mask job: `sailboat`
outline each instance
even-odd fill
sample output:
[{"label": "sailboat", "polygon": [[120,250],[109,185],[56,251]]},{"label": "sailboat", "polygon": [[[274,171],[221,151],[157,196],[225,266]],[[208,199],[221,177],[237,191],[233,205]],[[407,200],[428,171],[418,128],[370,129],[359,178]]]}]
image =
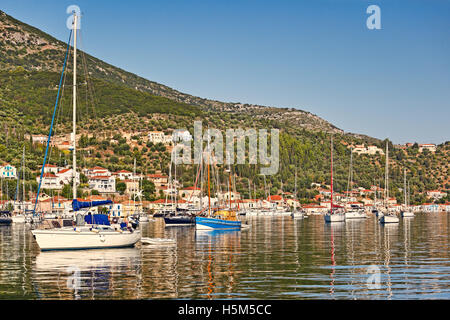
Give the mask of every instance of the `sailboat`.
[{"label": "sailboat", "polygon": [[66,226],[66,221],[55,220],[49,221],[39,229],[35,229],[31,231],[37,243],[42,251],[51,250],[65,250],[111,248],[130,247],[135,245],[141,238],[141,234],[140,230],[134,230],[123,224],[119,226],[112,226],[109,221],[107,215],[91,215],[90,212],[83,218],[82,212],[86,213],[86,209],[93,207],[110,204],[113,202],[109,200],[95,201],[81,201],[77,200],[76,157],[76,99],[77,43],[77,26],[79,17],[74,11],[73,22],[73,28],[70,34],[68,43],[56,101],[43,164],[33,214],[35,214],[39,197],[39,193],[47,157],[57,107],[68,54],[70,47],[71,37],[73,32],[73,131],[72,135],[73,149],[73,198],[72,205],[74,212],[78,212],[76,222],[76,226],[73,226],[73,221],[68,221],[70,226]]},{"label": "sailboat", "polygon": [[385,207],[386,213],[384,213],[382,217],[378,221],[383,224],[390,223],[399,223],[399,219],[396,215],[389,212],[388,204],[389,194],[389,172],[388,168],[389,164],[389,157],[388,150],[389,152],[388,143],[386,143],[386,156],[385,177]]},{"label": "sailboat", "polygon": [[241,230],[241,222],[237,218],[236,212],[231,208],[231,170],[230,165],[228,170],[229,176],[229,209],[220,209],[212,213],[211,207],[210,176],[210,156],[209,135],[208,137],[208,159],[207,163],[208,193],[208,209],[206,217],[200,216],[195,216],[196,230]]},{"label": "sailboat", "polygon": [[324,218],[326,223],[337,222],[344,222],[345,220],[345,215],[344,213],[337,210],[335,210],[335,208],[333,204],[333,140],[331,136],[331,196],[330,211],[324,215]]},{"label": "sailboat", "polygon": [[[364,210],[359,208],[359,207],[352,205],[351,206],[349,210],[345,212],[345,219],[360,219],[367,218],[367,216],[364,211]],[[352,166],[353,152],[353,148],[351,148],[350,166],[349,169],[349,182],[347,188],[347,203],[349,199],[348,195],[349,193],[349,189],[350,191],[352,190],[353,182],[353,170]]]},{"label": "sailboat", "polygon": [[407,200],[407,196],[406,181],[406,167],[404,170],[404,191],[403,189],[404,195],[404,207],[402,211],[401,212],[401,216],[404,217],[413,217],[415,216],[413,212],[409,209],[409,204]]},{"label": "sailboat", "polygon": [[[12,217],[12,221],[15,223],[24,223],[26,222],[25,209],[25,165],[24,161],[25,157],[25,146],[23,147],[22,164],[22,169],[23,185],[22,200],[20,204],[19,202],[19,208],[18,212],[13,214]],[[16,195],[15,200],[18,200],[19,196],[20,177],[19,173],[17,180],[17,184]],[[15,206],[16,208],[16,202],[15,204],[14,208]]]},{"label": "sailboat", "polygon": [[293,210],[291,214],[291,217],[295,219],[296,218],[304,218],[304,212],[302,209],[298,210],[297,209],[297,169],[296,167],[295,174],[295,182],[294,201],[294,206]]}]

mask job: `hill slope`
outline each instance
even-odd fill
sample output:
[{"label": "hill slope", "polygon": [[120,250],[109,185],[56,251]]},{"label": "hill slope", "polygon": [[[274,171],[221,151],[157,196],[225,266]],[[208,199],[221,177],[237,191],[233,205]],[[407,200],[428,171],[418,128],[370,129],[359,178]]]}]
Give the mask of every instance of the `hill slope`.
[{"label": "hill slope", "polygon": [[[206,110],[234,113],[245,113],[259,119],[272,120],[286,122],[291,125],[311,130],[320,130],[328,132],[342,133],[343,131],[321,118],[309,112],[295,109],[285,109],[248,104],[222,102],[193,96],[179,92],[166,86],[140,77],[108,64],[85,53],[86,61],[91,77],[122,85],[141,91],[164,97],[177,102],[198,106]],[[62,62],[66,45],[61,41],[0,11],[0,33],[1,37],[0,48],[0,70],[14,70],[19,66],[29,71],[41,71],[60,72]]]}]

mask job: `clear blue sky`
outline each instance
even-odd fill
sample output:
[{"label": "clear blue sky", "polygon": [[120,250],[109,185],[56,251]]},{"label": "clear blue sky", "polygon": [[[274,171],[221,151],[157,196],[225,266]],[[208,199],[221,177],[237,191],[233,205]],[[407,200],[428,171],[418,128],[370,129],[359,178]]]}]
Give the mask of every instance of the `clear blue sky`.
[{"label": "clear blue sky", "polygon": [[[397,144],[411,141],[441,143],[450,139],[450,0],[365,1],[361,0],[291,0],[222,0],[153,0],[149,1],[63,0],[1,0],[1,10],[66,42],[68,34],[65,9],[72,4],[78,5],[84,14],[82,22],[83,49],[100,59],[146,78],[169,86],[183,92],[202,97],[224,101],[299,108],[316,114],[348,132],[356,132],[380,138],[388,137]],[[380,5],[382,30],[368,30],[366,26],[366,8],[372,4]]]}]

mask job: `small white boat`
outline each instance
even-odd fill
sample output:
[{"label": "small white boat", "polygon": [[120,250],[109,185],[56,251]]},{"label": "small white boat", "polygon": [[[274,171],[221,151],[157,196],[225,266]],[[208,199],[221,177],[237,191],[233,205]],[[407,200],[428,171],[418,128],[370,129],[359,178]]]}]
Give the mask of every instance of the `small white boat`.
[{"label": "small white boat", "polygon": [[329,223],[336,222],[344,222],[345,220],[345,214],[343,213],[338,212],[340,213],[334,212],[336,213],[330,213],[330,212],[324,215],[325,222]]},{"label": "small white boat", "polygon": [[390,223],[399,223],[399,219],[396,215],[390,214],[385,214],[387,215],[383,215],[379,220],[379,222],[383,224]]},{"label": "small white boat", "polygon": [[362,211],[347,211],[349,212],[345,212],[345,219],[362,219],[367,218],[367,215]]},{"label": "small white boat", "polygon": [[12,222],[15,223],[24,223],[26,222],[26,218],[25,215],[21,214],[17,214],[12,216]]},{"label": "small white boat", "polygon": [[149,218],[148,215],[144,214],[143,214],[139,216],[139,222],[149,222]]},{"label": "small white boat", "polygon": [[402,211],[401,214],[402,217],[413,217],[416,215],[411,211]]},{"label": "small white boat", "polygon": [[304,218],[305,215],[303,211],[294,211],[291,213],[291,217],[295,219],[300,219]]}]

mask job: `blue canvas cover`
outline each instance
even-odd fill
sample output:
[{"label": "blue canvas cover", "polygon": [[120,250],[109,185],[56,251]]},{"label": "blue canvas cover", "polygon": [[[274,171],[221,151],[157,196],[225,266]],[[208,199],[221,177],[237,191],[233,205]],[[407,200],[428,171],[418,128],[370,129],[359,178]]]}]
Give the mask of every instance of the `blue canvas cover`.
[{"label": "blue canvas cover", "polygon": [[107,215],[101,214],[96,214],[92,215],[86,215],[85,217],[85,221],[87,224],[106,225],[110,225],[110,223]]},{"label": "blue canvas cover", "polygon": [[73,210],[75,211],[79,211],[80,209],[94,207],[104,205],[112,204],[113,202],[110,200],[89,201],[78,201],[77,199],[73,199],[72,204]]}]

